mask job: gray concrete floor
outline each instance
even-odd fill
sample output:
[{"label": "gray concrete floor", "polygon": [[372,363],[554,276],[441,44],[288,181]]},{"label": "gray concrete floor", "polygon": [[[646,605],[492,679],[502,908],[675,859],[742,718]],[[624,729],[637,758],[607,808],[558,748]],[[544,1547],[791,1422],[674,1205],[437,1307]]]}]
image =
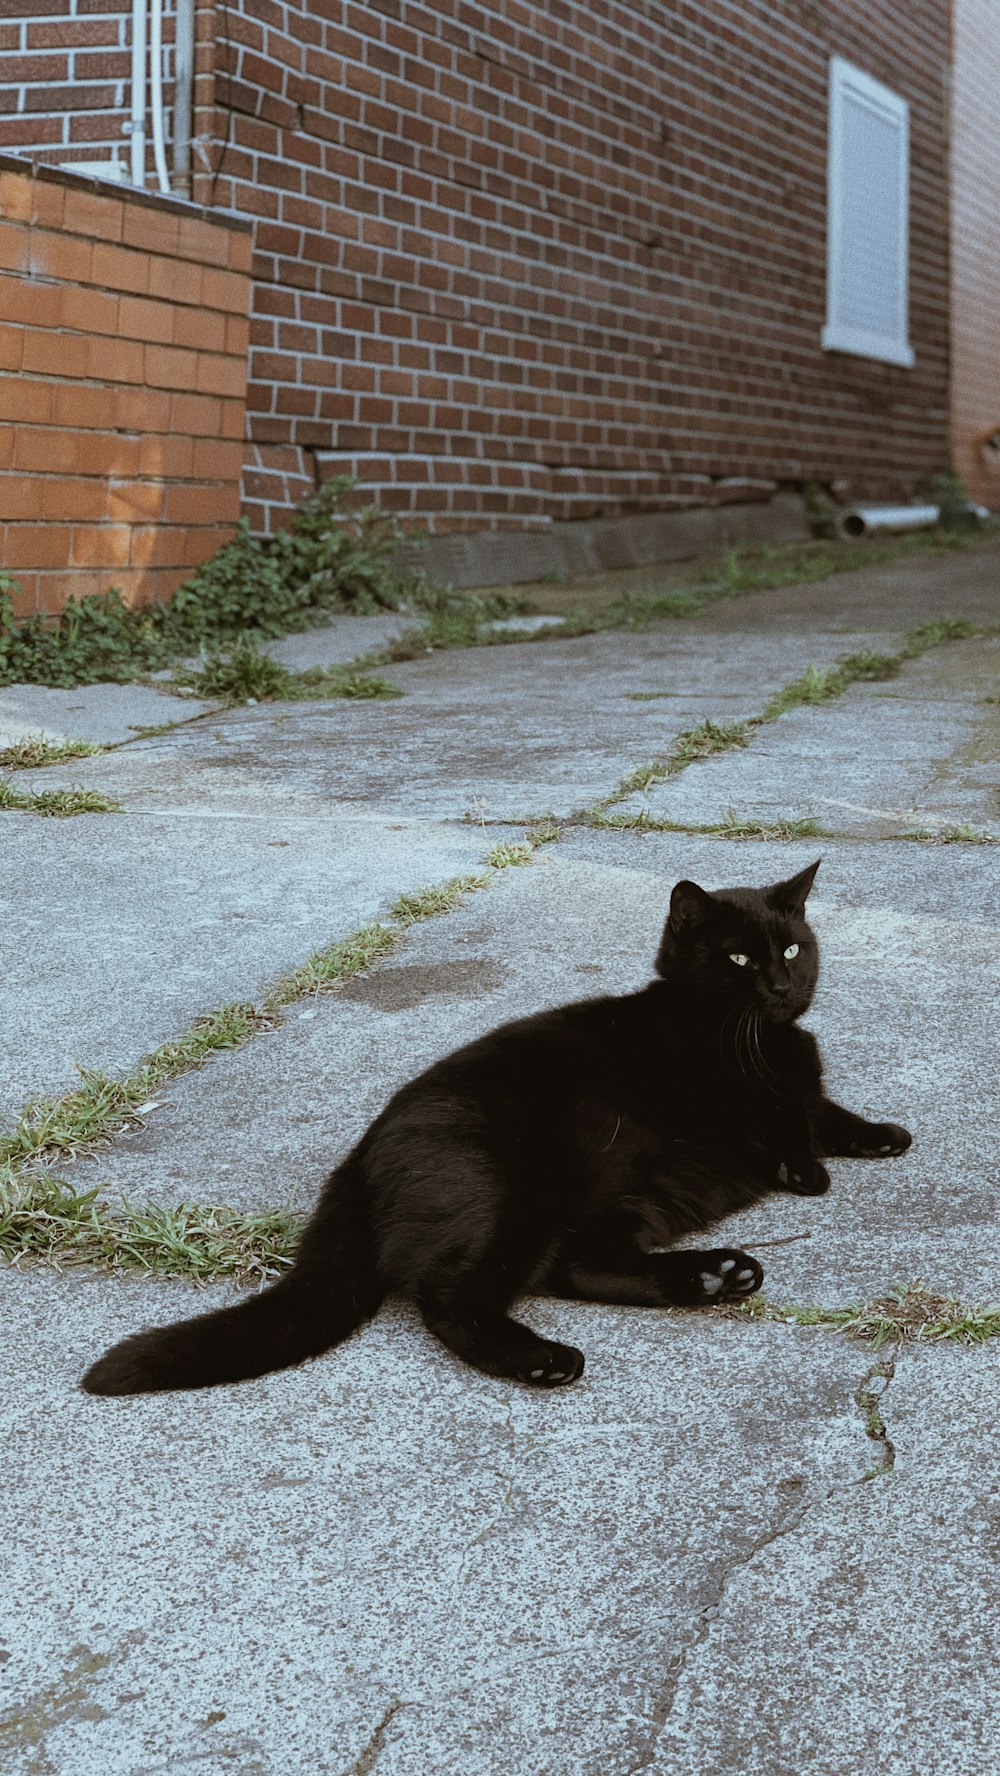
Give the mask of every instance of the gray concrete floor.
[{"label": "gray concrete floor", "polygon": [[[536,1325],[585,1348],[587,1372],[574,1389],[540,1397],[462,1368],[396,1306],[331,1355],[294,1372],[196,1396],[92,1400],[76,1386],[86,1364],[116,1337],[230,1298],[228,1287],[9,1268],[0,1276],[7,1536],[0,1616],[0,1765],[13,1776],[458,1776],[744,1776],[977,1776],[992,1766],[998,1711],[997,1477],[984,1442],[994,1421],[999,1347],[911,1346],[881,1352],[820,1328],[549,1301],[529,1304]],[[122,801],[125,813],[58,822],[3,814],[5,956],[0,1009],[6,1059],[0,1118],[9,1128],[29,1096],[72,1089],[75,1064],[121,1072],[225,1000],[256,998],[313,949],[387,914],[398,894],[479,868],[514,820],[551,811],[570,819],[558,841],[411,933],[387,960],[336,993],[291,1004],[280,1027],[171,1081],[130,1136],[59,1171],[75,1186],[133,1202],[309,1207],[326,1172],[399,1082],[462,1040],[526,1010],[647,979],[672,881],[766,883],[824,854],[810,909],[822,944],[822,983],[811,1017],[839,1097],[914,1129],[911,1153],[882,1165],[836,1162],[828,1198],[775,1198],[724,1235],[761,1252],[772,1302],[836,1307],[914,1278],[973,1307],[996,1306],[995,1012],[1000,929],[1000,848],[903,840],[905,827],[999,834],[996,645],[955,642],[827,707],[800,709],[626,806],[695,827],[732,808],[744,818],[815,816],[833,837],[784,843],[592,829],[573,820],[695,722],[743,720],[801,671],[862,647],[894,648],[908,625],[946,614],[1000,618],[995,546],[754,596],[648,632],[441,655],[390,670],[407,695],[397,702],[209,710],[183,727],[65,766],[18,774],[18,787],[84,783]],[[35,720],[21,695],[0,692],[0,734]],[[44,726],[73,735],[72,713],[46,701]],[[108,738],[130,711],[109,701]],[[867,1412],[878,1391],[884,1431]]]}]

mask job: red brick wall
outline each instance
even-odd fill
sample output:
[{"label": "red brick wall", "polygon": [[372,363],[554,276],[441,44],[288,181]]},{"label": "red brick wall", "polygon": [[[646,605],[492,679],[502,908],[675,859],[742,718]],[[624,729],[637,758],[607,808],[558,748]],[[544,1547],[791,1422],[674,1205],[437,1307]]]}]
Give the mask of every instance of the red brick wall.
[{"label": "red brick wall", "polygon": [[952,433],[954,466],[978,500],[1000,509],[1000,156],[997,145],[997,110],[1000,91],[1000,11],[993,0],[955,0],[952,118]]},{"label": "red brick wall", "polygon": [[[949,51],[948,0],[544,0],[497,0],[328,0],[321,10],[295,0],[236,0],[217,15],[215,173],[200,178],[198,196],[255,217],[247,509],[257,523],[273,523],[289,494],[312,484],[314,474],[354,470],[377,485],[385,502],[440,527],[512,524],[712,500],[718,478],[849,480],[855,493],[906,494],[947,460],[947,166],[944,97]],[[912,138],[911,371],[824,352],[827,60],[840,52],[910,99]]]},{"label": "red brick wall", "polygon": [[[130,148],[123,126],[129,119],[131,99],[131,8],[127,0],[13,0],[0,13],[0,74],[0,151],[17,151],[49,163],[118,159],[127,176]],[[165,123],[169,140],[172,135],[174,0],[164,0],[163,14]],[[147,140],[147,166],[152,174],[152,141]]]},{"label": "red brick wall", "polygon": [[230,535],[238,515],[244,427],[250,239],[247,229],[172,200],[157,200],[5,158],[0,166],[0,561],[22,584],[18,614],[58,611],[67,598],[118,586],[131,604],[161,599]]},{"label": "red brick wall", "polygon": [[[950,0],[322,0],[200,0],[196,90],[196,198],[253,217],[255,244],[246,512],[267,528],[321,475],[353,470],[378,488],[384,503],[440,528],[543,525],[558,518],[712,502],[725,479],[848,481],[854,494],[905,495],[946,464],[948,452],[948,202],[946,113]],[[820,351],[825,298],[827,64],[836,51],[911,101],[911,336],[917,363],[911,371]]]}]

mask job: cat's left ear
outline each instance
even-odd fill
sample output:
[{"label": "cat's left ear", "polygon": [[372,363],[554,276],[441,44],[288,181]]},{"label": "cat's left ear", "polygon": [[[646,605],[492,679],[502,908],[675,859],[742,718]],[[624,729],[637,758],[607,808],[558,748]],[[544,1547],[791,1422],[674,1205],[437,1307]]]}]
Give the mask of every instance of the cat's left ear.
[{"label": "cat's left ear", "polygon": [[822,860],[818,858],[816,862],[791,878],[768,887],[765,891],[767,901],[781,911],[791,915],[803,915],[805,903]]}]

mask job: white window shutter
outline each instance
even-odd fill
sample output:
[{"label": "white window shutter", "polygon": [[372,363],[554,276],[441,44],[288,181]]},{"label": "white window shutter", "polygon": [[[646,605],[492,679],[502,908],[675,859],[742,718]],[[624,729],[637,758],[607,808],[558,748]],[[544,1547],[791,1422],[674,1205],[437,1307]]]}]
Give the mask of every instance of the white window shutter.
[{"label": "white window shutter", "polygon": [[908,104],[903,98],[838,56],[830,59],[828,176],[827,321],[822,333],[822,347],[907,366],[915,361],[908,337],[908,195],[909,187]]}]

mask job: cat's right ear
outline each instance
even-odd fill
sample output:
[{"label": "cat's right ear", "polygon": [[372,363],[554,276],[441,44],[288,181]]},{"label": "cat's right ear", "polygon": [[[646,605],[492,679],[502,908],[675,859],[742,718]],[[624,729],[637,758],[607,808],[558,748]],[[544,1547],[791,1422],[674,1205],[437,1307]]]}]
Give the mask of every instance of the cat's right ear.
[{"label": "cat's right ear", "polygon": [[682,880],[676,884],[672,891],[668,919],[668,929],[676,936],[689,930],[704,918],[712,904],[710,895],[691,880]]}]

